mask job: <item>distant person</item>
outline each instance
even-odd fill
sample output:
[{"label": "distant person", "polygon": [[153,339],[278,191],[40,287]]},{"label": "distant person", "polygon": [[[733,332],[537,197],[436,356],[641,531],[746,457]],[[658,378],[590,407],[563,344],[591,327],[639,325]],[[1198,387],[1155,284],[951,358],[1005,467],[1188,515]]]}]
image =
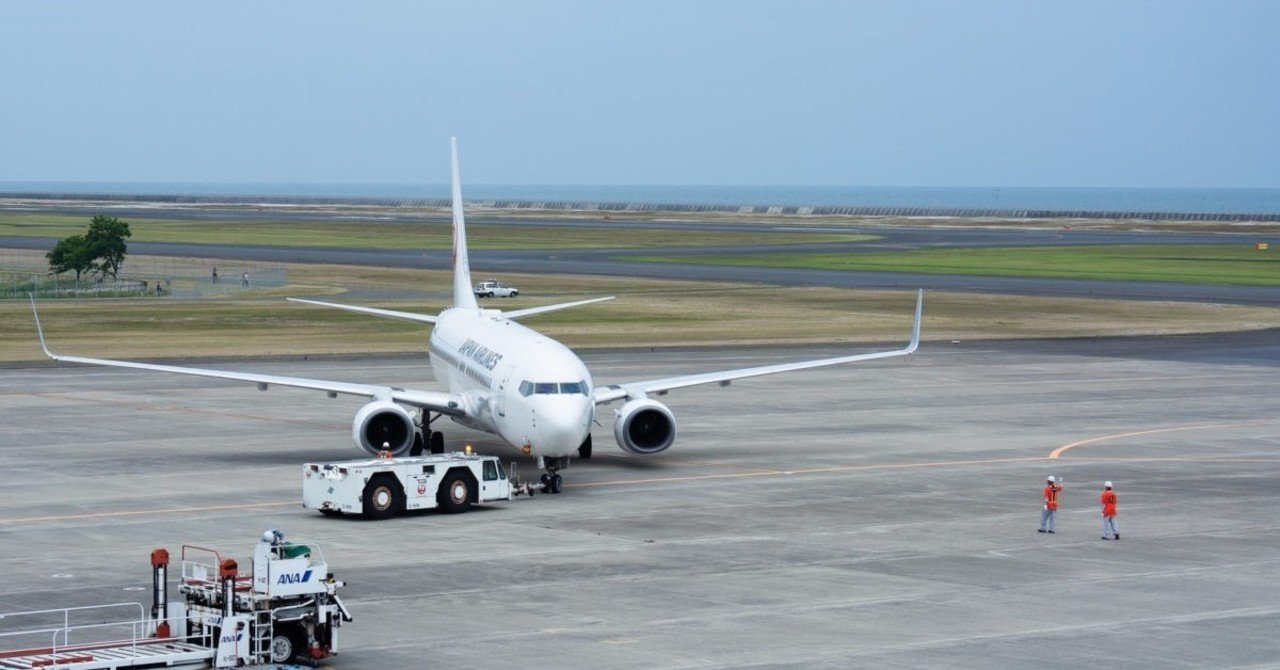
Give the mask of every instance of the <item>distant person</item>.
[{"label": "distant person", "polygon": [[1112,481],[1104,481],[1104,490],[1100,497],[1101,510],[1103,521],[1102,539],[1106,540],[1110,539],[1119,540],[1120,537],[1116,523],[1117,506],[1118,498],[1113,489]]},{"label": "distant person", "polygon": [[155,291],[157,296],[160,296],[162,293],[162,289],[163,287],[160,281],[161,280],[157,280],[155,286]]},{"label": "distant person", "polygon": [[217,283],[218,281],[218,272],[216,266],[212,268],[212,283]]},{"label": "distant person", "polygon": [[247,271],[242,274],[242,286],[246,287],[249,286],[249,274]]},{"label": "distant person", "polygon": [[1063,489],[1062,483],[1055,480],[1054,476],[1050,475],[1043,490],[1043,506],[1040,525],[1038,532],[1045,533],[1055,533],[1056,517],[1058,506],[1058,495]]}]

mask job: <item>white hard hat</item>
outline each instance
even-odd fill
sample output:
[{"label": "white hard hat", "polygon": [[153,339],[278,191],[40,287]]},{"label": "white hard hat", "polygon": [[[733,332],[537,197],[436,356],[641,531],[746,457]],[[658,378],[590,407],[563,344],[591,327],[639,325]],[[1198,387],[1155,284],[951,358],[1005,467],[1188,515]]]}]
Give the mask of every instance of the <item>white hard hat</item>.
[{"label": "white hard hat", "polygon": [[1104,487],[1107,488],[1113,488],[1113,486],[1112,482],[1108,480],[1104,482]]},{"label": "white hard hat", "polygon": [[1047,481],[1051,483],[1055,482],[1055,480],[1054,476],[1051,475],[1047,477]]}]

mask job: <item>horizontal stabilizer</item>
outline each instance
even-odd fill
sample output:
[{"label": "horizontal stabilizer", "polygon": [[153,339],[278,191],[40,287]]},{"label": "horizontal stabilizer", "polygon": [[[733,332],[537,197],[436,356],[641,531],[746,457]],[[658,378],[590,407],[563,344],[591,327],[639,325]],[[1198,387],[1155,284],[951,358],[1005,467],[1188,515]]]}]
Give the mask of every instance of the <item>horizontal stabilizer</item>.
[{"label": "horizontal stabilizer", "polygon": [[355,312],[422,323],[433,324],[437,322],[437,316],[391,310],[357,306],[294,298],[286,298],[290,301],[332,308]]},{"label": "horizontal stabilizer", "polygon": [[614,299],[614,296],[609,296],[572,302],[556,304],[503,312],[504,317],[510,319],[518,319],[523,317],[555,311],[590,304],[606,301]]}]

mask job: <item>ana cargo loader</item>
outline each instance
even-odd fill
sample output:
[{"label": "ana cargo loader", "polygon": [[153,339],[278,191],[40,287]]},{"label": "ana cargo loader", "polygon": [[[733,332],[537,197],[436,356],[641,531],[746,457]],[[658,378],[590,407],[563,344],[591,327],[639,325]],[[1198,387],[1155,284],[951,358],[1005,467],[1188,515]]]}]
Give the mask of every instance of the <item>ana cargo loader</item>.
[{"label": "ana cargo loader", "polygon": [[286,542],[281,531],[268,530],[254,549],[252,573],[242,574],[236,561],[211,549],[185,544],[181,550],[180,599],[168,600],[170,555],[163,547],[151,552],[153,604],[148,612],[140,602],[0,614],[0,670],[44,668],[75,670],[157,667],[222,668],[321,660],[338,652],[338,628],[353,619],[335,592],[345,584],[334,579],[320,550],[312,543]]},{"label": "ana cargo loader", "polygon": [[[550,478],[538,485],[520,482],[513,474],[510,478],[498,457],[473,454],[468,451],[437,455],[394,458],[387,451],[377,458],[325,463],[306,463],[303,467],[303,506],[327,515],[358,514],[371,519],[381,519],[410,510],[440,509],[448,513],[466,512],[473,504],[496,501],[508,501],[519,494],[534,495],[535,489],[547,491],[552,482]],[[554,483],[558,493],[560,484],[558,478]]]}]

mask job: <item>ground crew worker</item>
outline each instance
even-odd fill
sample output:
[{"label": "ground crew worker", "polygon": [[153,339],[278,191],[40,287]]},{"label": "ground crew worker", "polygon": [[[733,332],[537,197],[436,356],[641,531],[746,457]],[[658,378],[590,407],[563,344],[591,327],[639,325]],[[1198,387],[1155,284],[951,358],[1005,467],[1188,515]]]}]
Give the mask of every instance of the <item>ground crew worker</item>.
[{"label": "ground crew worker", "polygon": [[1113,490],[1113,486],[1111,481],[1104,481],[1104,490],[1100,497],[1103,521],[1102,539],[1106,540],[1111,539],[1119,540],[1120,537],[1116,523],[1117,505],[1117,495]]},{"label": "ground crew worker", "polygon": [[1046,533],[1054,533],[1056,525],[1056,515],[1058,507],[1058,494],[1063,488],[1062,483],[1050,475],[1043,490],[1043,506],[1040,526],[1037,532]]}]

